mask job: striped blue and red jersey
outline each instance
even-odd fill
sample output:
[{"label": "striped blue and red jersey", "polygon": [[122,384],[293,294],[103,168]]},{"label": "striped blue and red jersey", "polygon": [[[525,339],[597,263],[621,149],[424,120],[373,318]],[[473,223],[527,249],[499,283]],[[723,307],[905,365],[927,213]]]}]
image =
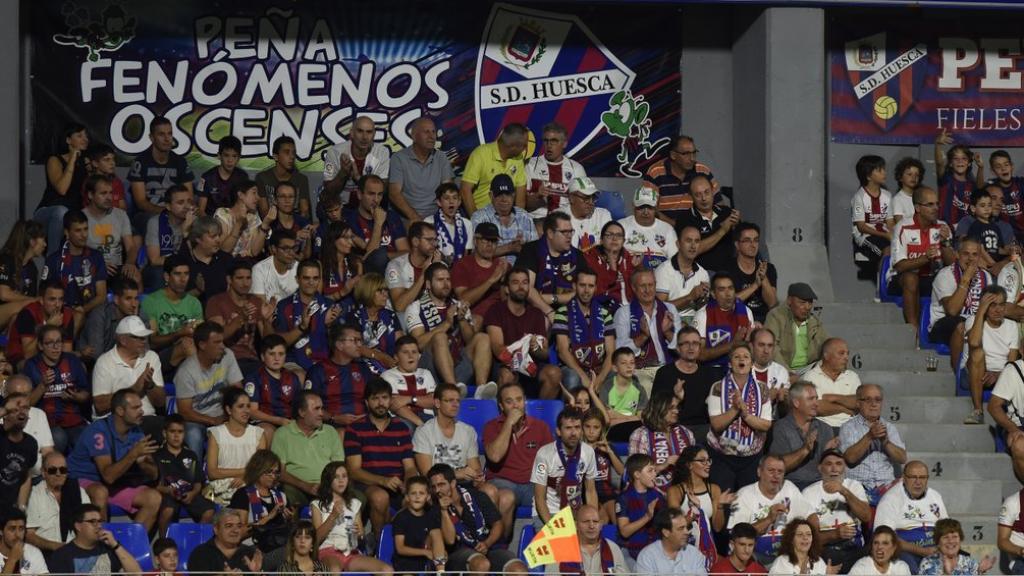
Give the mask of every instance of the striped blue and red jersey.
[{"label": "striped blue and red jersey", "polygon": [[1002,189],[1003,195],[1003,205],[1002,218],[1011,224],[1017,237],[1020,238],[1024,235],[1024,177],[1018,176],[1013,176],[1008,184],[1004,184],[997,179],[993,179],[989,180],[988,184],[998,186]]},{"label": "striped blue and red jersey", "polygon": [[[330,354],[328,340],[328,327],[326,321],[326,314],[332,303],[319,293],[314,296],[309,305],[313,308],[308,331],[300,337],[287,351],[287,360],[296,364],[308,371],[317,362],[328,359]],[[291,331],[301,324],[306,305],[302,302],[298,291],[278,303],[274,324],[275,331],[282,333]]]},{"label": "striped blue and red jersey", "polygon": [[404,476],[404,459],[413,459],[412,436],[409,428],[400,418],[392,417],[384,430],[379,430],[375,423],[369,418],[360,419],[346,428],[344,445],[346,456],[360,455],[362,459],[361,468],[368,472],[382,476],[400,478]]},{"label": "striped blue and red jersey", "polygon": [[367,381],[376,376],[367,363],[357,359],[345,365],[338,364],[329,359],[315,363],[307,372],[305,387],[320,395],[324,403],[325,414],[336,415],[342,414],[363,415],[366,411],[364,400],[364,392]]},{"label": "striped blue and red jersey", "polygon": [[[626,517],[629,522],[633,522],[643,517],[646,513],[650,502],[657,500],[656,511],[665,506],[666,502],[662,493],[655,488],[649,489],[642,493],[638,492],[631,482],[629,487],[621,493],[616,502],[616,518]],[[652,521],[627,539],[624,545],[634,556],[645,547],[659,538]]]},{"label": "striped blue and red jersey", "polygon": [[951,169],[947,168],[946,172],[938,178],[939,219],[944,221],[954,229],[961,219],[969,215],[970,197],[974,187],[974,177],[972,173],[968,172],[964,181],[960,181],[955,178]]},{"label": "striped blue and red jersey", "polygon": [[[83,414],[83,406],[75,402],[63,399],[62,396],[65,391],[91,391],[90,381],[80,360],[72,354],[64,352],[53,367],[46,363],[41,353],[27,360],[24,365],[23,373],[31,379],[34,387],[45,386],[45,391],[38,405],[46,414],[50,425],[65,428],[71,428],[87,424]],[[52,382],[48,384],[47,379],[51,370],[54,374]]]},{"label": "striped blue and red jersey", "polygon": [[281,378],[276,378],[267,370],[265,366],[261,366],[256,372],[246,377],[244,381],[244,390],[253,402],[256,402],[263,413],[282,418],[291,418],[293,399],[302,386],[295,374],[287,370],[281,370]]}]

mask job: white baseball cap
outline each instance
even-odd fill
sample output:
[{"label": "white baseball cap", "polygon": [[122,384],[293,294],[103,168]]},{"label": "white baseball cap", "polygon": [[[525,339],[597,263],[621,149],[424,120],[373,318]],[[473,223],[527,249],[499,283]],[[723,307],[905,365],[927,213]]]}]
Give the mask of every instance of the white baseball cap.
[{"label": "white baseball cap", "polygon": [[138,315],[132,315],[122,318],[118,323],[115,332],[118,335],[129,335],[137,337],[147,337],[154,333],[148,328]]},{"label": "white baseball cap", "polygon": [[587,196],[591,196],[598,193],[598,189],[592,180],[588,177],[578,177],[571,180],[568,189],[569,194],[578,193]]},{"label": "white baseball cap", "polygon": [[650,185],[645,183],[636,189],[633,203],[634,207],[646,206],[657,207],[658,201],[658,191]]}]

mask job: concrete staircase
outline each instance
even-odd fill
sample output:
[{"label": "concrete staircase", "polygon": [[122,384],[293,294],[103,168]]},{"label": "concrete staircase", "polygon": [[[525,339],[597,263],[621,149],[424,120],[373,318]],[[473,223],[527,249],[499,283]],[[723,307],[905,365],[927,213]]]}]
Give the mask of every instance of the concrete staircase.
[{"label": "concrete staircase", "polygon": [[997,520],[1002,498],[1021,489],[1013,474],[1009,456],[994,451],[994,441],[987,426],[971,426],[960,424],[972,409],[969,398],[956,396],[954,379],[947,356],[938,356],[938,366],[935,372],[926,371],[927,358],[938,355],[929,350],[917,350],[915,346],[915,329],[903,323],[901,309],[889,303],[825,303],[819,315],[830,335],[844,338],[850,344],[851,368],[858,372],[863,382],[881,384],[886,394],[882,417],[894,422],[907,446],[910,458],[925,462],[931,471],[930,485],[942,494],[950,515],[963,525],[966,547],[975,554],[995,553]]}]

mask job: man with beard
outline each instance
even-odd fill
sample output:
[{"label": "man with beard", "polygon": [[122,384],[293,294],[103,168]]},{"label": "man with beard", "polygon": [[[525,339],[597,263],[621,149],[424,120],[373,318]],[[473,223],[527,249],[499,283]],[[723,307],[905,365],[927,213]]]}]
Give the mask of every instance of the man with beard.
[{"label": "man with beard", "polygon": [[[405,312],[406,324],[410,335],[416,338],[423,353],[420,362],[420,367],[437,374],[443,383],[454,384],[460,382],[467,383],[472,379],[483,397],[493,398],[497,388],[496,384],[488,382],[492,361],[487,335],[477,328],[467,305],[452,296],[451,275],[446,265],[440,262],[433,262],[423,273],[425,288],[420,296],[409,305]],[[488,392],[484,395],[480,389],[486,385]]]},{"label": "man with beard", "polygon": [[3,407],[3,434],[0,438],[0,470],[4,470],[0,477],[0,508],[16,505],[24,510],[27,503],[31,487],[30,471],[36,464],[38,457],[38,444],[32,436],[25,433],[29,412],[29,401],[27,396],[12,393],[5,396]]},{"label": "man with beard", "polygon": [[113,205],[113,188],[112,179],[106,175],[95,174],[86,179],[85,192],[88,203],[83,210],[88,220],[88,229],[87,246],[101,253],[105,262],[108,276],[119,276],[141,282],[139,271],[135,264],[137,260],[140,243],[132,233],[130,219],[125,211]]},{"label": "man with beard", "polygon": [[657,370],[672,361],[677,338],[681,323],[675,307],[670,303],[656,298],[655,273],[647,269],[636,270],[630,280],[636,297],[628,306],[622,305],[613,317],[616,330],[616,346],[631,348],[636,354],[637,375],[649,398]]},{"label": "man with beard", "polygon": [[549,212],[557,210],[567,211],[569,207],[568,194],[569,183],[576,178],[583,178],[587,176],[582,165],[564,155],[568,142],[567,129],[554,121],[542,127],[543,154],[529,159],[526,164],[527,188],[526,209],[530,212],[530,216],[539,227]]},{"label": "man with beard", "polygon": [[500,237],[497,226],[489,222],[483,222],[476,226],[473,241],[474,251],[457,262],[451,270],[452,282],[456,297],[471,307],[474,323],[478,326],[483,326],[483,318],[490,307],[501,301],[500,287],[506,273],[511,267],[507,259],[497,257],[497,247]]},{"label": "man with beard", "polygon": [[407,241],[409,248],[408,252],[397,256],[387,263],[384,275],[392,307],[405,327],[405,313],[410,304],[420,297],[425,283],[424,271],[432,264],[443,261],[443,257],[437,248],[438,236],[433,224],[423,221],[412,223],[409,228]]},{"label": "man with beard", "polygon": [[673,362],[665,365],[658,369],[653,380],[652,395],[671,391],[679,401],[679,424],[691,430],[698,444],[704,444],[710,425],[706,401],[713,385],[720,379],[719,370],[697,361],[703,342],[698,330],[690,326],[684,326],[677,335],[677,346],[678,358]]},{"label": "man with beard", "polygon": [[845,477],[846,464],[841,452],[831,449],[822,453],[817,466],[821,479],[803,490],[803,496],[816,511],[821,529],[820,534],[823,545],[822,556],[833,563],[842,565],[841,573],[848,573],[856,560],[861,557],[864,540],[862,529],[871,522],[872,514],[864,487],[857,481]]},{"label": "man with beard", "polygon": [[442,532],[454,533],[454,543],[448,543],[448,559],[446,569],[456,572],[486,573],[493,571],[504,574],[526,576],[527,566],[509,550],[495,548],[504,533],[503,521],[492,501],[484,493],[473,488],[460,486],[457,482],[454,470],[448,464],[434,464],[426,474],[434,501],[441,511]]},{"label": "man with beard", "polygon": [[[149,532],[157,521],[163,497],[157,490],[146,485],[158,477],[158,469],[152,455],[160,448],[149,435],[144,435],[140,427],[143,413],[141,397],[132,389],[123,389],[115,393],[111,402],[111,416],[94,421],[83,433],[83,440],[76,445],[68,459],[69,474],[78,480],[80,485],[85,488],[91,502],[106,511],[108,502],[124,509]],[[164,513],[172,513],[173,509],[167,508]]]},{"label": "man with beard", "polygon": [[541,447],[536,456],[531,477],[534,493],[535,524],[546,525],[554,515],[567,506],[577,511],[583,504],[598,505],[595,481],[596,472],[596,456],[593,448],[582,440],[582,415],[577,409],[569,407],[559,413],[556,423],[558,439]]},{"label": "man with beard", "polygon": [[373,120],[367,116],[359,116],[352,122],[349,134],[349,140],[343,141],[325,150],[322,155],[324,167],[323,176],[323,193],[341,192],[341,201],[343,206],[350,203],[354,205],[352,192],[357,188],[357,184],[361,177],[372,174],[384,180],[388,178],[390,167],[390,150],[383,144],[374,142],[376,128]]},{"label": "man with beard", "polygon": [[26,528],[26,515],[24,511],[12,507],[0,512],[0,571],[10,574],[15,573],[25,576],[31,576],[49,573],[41,550],[32,544],[25,542]]},{"label": "man with beard", "polygon": [[107,287],[107,267],[102,255],[87,246],[89,227],[88,219],[82,211],[72,210],[65,214],[63,222],[65,235],[65,241],[53,250],[47,258],[40,277],[41,281],[52,279],[60,281],[65,288],[64,302],[81,315],[87,314],[106,301]]},{"label": "man with beard", "polygon": [[593,271],[584,269],[577,272],[575,283],[575,298],[556,312],[551,329],[559,358],[565,365],[561,368],[562,384],[568,390],[573,390],[582,385],[589,388],[592,383],[601,386],[612,369],[612,353],[615,347],[615,334],[611,314],[594,299],[597,276]]},{"label": "man with beard", "polygon": [[555,563],[546,565],[545,574],[551,576],[560,575],[583,574],[596,576],[601,575],[624,574],[629,572],[621,549],[616,542],[602,537],[601,531],[602,525],[599,518],[599,511],[595,506],[587,504],[580,507],[576,514],[576,523],[582,561],[578,563],[569,562]]},{"label": "man with beard", "polygon": [[437,127],[430,117],[420,117],[413,122],[410,128],[412,145],[397,152],[391,157],[388,178],[388,198],[394,208],[407,218],[412,223],[425,218],[433,212],[435,205],[435,191],[441,184],[454,181],[454,174],[450,162],[444,152],[437,149]]},{"label": "man with beard", "polygon": [[734,342],[747,340],[750,330],[754,323],[753,316],[749,308],[737,298],[733,279],[725,273],[717,273],[712,283],[713,298],[709,300],[705,306],[698,310],[694,318],[694,325],[705,340],[705,344],[701,351],[699,361],[708,362],[716,366],[723,367],[727,364],[729,352]]},{"label": "man with beard", "polygon": [[586,264],[582,253],[571,244],[574,232],[570,216],[563,212],[553,212],[546,217],[544,223],[544,236],[534,242],[524,245],[516,264],[529,272],[531,288],[529,294],[529,301],[544,313],[549,320],[553,318],[555,308],[569,302],[574,296],[573,284],[578,268]]},{"label": "man with beard", "polygon": [[190,271],[188,263],[177,254],[165,259],[163,264],[165,288],[150,294],[142,304],[142,310],[149,319],[152,332],[149,341],[151,349],[159,354],[165,372],[165,381],[173,374],[173,369],[180,365],[187,357],[194,355],[195,344],[193,338],[195,327],[204,318],[202,305],[197,298],[186,291]]},{"label": "man with beard", "polygon": [[[529,398],[553,399],[559,395],[562,371],[558,366],[549,363],[548,343],[545,336],[549,329],[542,313],[529,302],[531,272],[518,264],[506,276],[505,282],[508,298],[504,303],[498,303],[491,307],[484,321],[489,339],[490,352],[499,364],[499,383],[519,382]],[[553,215],[564,215],[557,212]]]},{"label": "man with beard", "polygon": [[700,231],[694,227],[685,227],[678,232],[678,250],[674,257],[661,263],[655,270],[655,276],[657,287],[657,297],[664,302],[672,304],[678,311],[684,324],[692,325],[697,311],[705,305],[710,292],[710,277],[707,271],[695,262],[700,241]]},{"label": "man with beard", "polygon": [[202,459],[205,454],[204,444],[207,427],[219,425],[226,420],[222,405],[223,390],[228,386],[241,387],[243,376],[232,352],[225,347],[223,329],[218,323],[205,322],[196,327],[194,336],[196,352],[182,363],[173,379],[176,384],[178,412],[186,419],[186,444]]},{"label": "man with beard", "polygon": [[345,464],[352,482],[364,492],[369,508],[369,517],[374,530],[374,541],[378,541],[381,529],[389,521],[389,506],[397,510],[402,507],[405,480],[417,474],[412,448],[412,436],[408,426],[400,419],[391,415],[389,408],[392,397],[392,389],[389,383],[380,378],[373,378],[367,383],[364,395],[368,418],[358,419],[347,427],[344,438]]},{"label": "man with beard", "polygon": [[274,321],[274,327],[277,333],[282,336],[289,348],[287,358],[289,363],[299,367],[304,372],[308,372],[316,362],[326,360],[330,355],[330,348],[328,342],[328,331],[341,314],[341,305],[332,302],[320,293],[321,283],[321,273],[319,261],[308,259],[299,263],[296,270],[299,288],[296,292],[278,303]]},{"label": "man with beard", "polygon": [[273,300],[265,302],[251,292],[252,286],[252,264],[248,260],[240,259],[234,261],[228,270],[226,291],[212,296],[207,300],[205,308],[205,318],[224,326],[226,343],[234,354],[244,374],[250,374],[259,368],[260,360],[257,354],[256,345],[258,337],[268,335],[272,332],[271,323],[277,302]]}]

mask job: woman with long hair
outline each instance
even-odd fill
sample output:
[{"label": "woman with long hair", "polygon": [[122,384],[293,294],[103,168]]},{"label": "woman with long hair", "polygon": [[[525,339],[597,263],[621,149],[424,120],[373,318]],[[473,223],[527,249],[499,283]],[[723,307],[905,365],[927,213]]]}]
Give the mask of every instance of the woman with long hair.
[{"label": "woman with long hair", "polygon": [[995,557],[986,555],[982,560],[978,561],[962,551],[962,544],[964,536],[960,522],[951,518],[937,520],[934,529],[933,536],[937,550],[934,554],[921,560],[918,571],[922,575],[977,575],[986,573],[995,565]]},{"label": "woman with long hair", "polygon": [[888,526],[879,526],[874,529],[871,542],[870,554],[857,560],[848,573],[860,576],[911,576],[910,567],[903,561],[898,559],[900,552],[899,540],[894,530]]},{"label": "woman with long hair", "polygon": [[684,449],[695,444],[694,436],[690,430],[678,424],[678,400],[672,392],[660,392],[654,394],[643,414],[642,427],[636,429],[629,437],[629,454],[639,453],[649,455],[652,459],[658,474],[655,481],[657,487],[661,490],[666,490],[672,484],[675,463]]},{"label": "woman with long hair", "polygon": [[822,576],[838,573],[840,567],[826,562],[821,555],[821,543],[816,529],[806,519],[801,518],[790,521],[784,528],[778,556],[769,569],[769,574],[785,575],[790,576],[807,575]]},{"label": "woman with long hair", "polygon": [[328,570],[324,563],[319,559],[316,547],[316,531],[309,520],[299,520],[290,532],[284,553],[284,560],[278,569],[279,573],[296,574],[302,574],[308,576],[333,573],[333,570]]},{"label": "woman with long hair", "polygon": [[713,460],[710,479],[722,489],[736,490],[757,480],[757,469],[771,425],[772,404],[768,389],[753,376],[752,369],[753,363],[750,345],[744,342],[735,343],[729,355],[729,370],[724,378],[713,385],[707,401],[711,428],[707,436],[708,451]]},{"label": "woman with long hair", "polygon": [[237,489],[243,486],[243,478],[246,465],[257,450],[269,448],[269,443],[263,428],[249,423],[251,411],[250,397],[242,388],[229,387],[223,392],[222,403],[224,412],[227,416],[227,422],[208,428],[207,475],[210,481],[205,489],[209,499],[220,505],[226,505]]},{"label": "woman with long hair", "polygon": [[690,446],[683,450],[675,464],[674,484],[669,487],[666,496],[668,506],[673,508],[678,507],[693,521],[698,530],[690,530],[695,543],[707,559],[706,565],[709,569],[717,560],[713,533],[722,531],[726,525],[725,511],[736,498],[736,494],[728,490],[723,491],[710,481],[711,458],[707,450],[700,446]]},{"label": "woman with long hair", "polygon": [[63,237],[63,217],[70,210],[80,210],[84,183],[88,175],[86,167],[84,152],[89,148],[89,138],[85,126],[78,123],[71,123],[65,127],[63,144],[60,151],[48,157],[45,166],[47,183],[41,200],[33,216],[34,220],[47,227],[47,243],[52,248],[59,247]]},{"label": "woman with long hair", "polygon": [[44,226],[33,220],[19,220],[14,225],[0,253],[0,329],[5,328],[24,306],[35,300],[38,294],[38,285],[39,271],[33,259],[40,256],[44,256],[47,245]]},{"label": "woman with long hair", "polygon": [[352,254],[354,245],[353,241],[354,233],[348,223],[344,221],[335,221],[327,225],[320,256],[323,273],[323,295],[332,300],[342,303],[343,309],[347,310],[353,307],[355,300],[353,292],[363,272],[362,260]]},{"label": "woman with long hair", "polygon": [[[230,189],[230,206],[217,208],[213,215],[222,225],[221,249],[237,258],[257,258],[262,254],[267,234],[270,229],[270,223],[261,219],[257,211],[258,199],[258,184],[251,180],[243,180]],[[277,212],[275,208],[268,212],[268,219]]]},{"label": "woman with long hair", "polygon": [[387,307],[389,300],[389,292],[383,276],[373,272],[362,275],[354,286],[355,307],[348,315],[348,322],[362,327],[363,334],[362,357],[375,361],[386,369],[396,366],[395,353],[395,341],[404,334],[394,311]]},{"label": "woman with long hair", "polygon": [[332,573],[345,572],[392,573],[392,568],[388,564],[369,556],[362,555],[358,548],[360,539],[364,536],[364,528],[361,516],[361,502],[354,496],[348,473],[343,462],[336,461],[327,464],[322,473],[317,494],[317,499],[312,502],[310,507],[320,554]]},{"label": "woman with long hair", "polygon": [[613,314],[621,304],[631,302],[633,295],[630,279],[634,270],[642,260],[642,256],[634,256],[624,249],[625,233],[623,226],[616,221],[611,221],[602,226],[600,243],[593,249],[584,253],[589,267],[597,274],[597,284],[594,297],[602,300],[608,308]]},{"label": "woman with long hair", "polygon": [[289,526],[295,511],[288,505],[286,496],[281,487],[280,482],[283,466],[279,457],[269,449],[260,449],[255,452],[249,460],[244,469],[243,480],[244,485],[234,492],[228,507],[240,511],[247,533],[263,554],[263,569],[268,570],[276,569],[283,559],[285,546],[288,540]]}]

